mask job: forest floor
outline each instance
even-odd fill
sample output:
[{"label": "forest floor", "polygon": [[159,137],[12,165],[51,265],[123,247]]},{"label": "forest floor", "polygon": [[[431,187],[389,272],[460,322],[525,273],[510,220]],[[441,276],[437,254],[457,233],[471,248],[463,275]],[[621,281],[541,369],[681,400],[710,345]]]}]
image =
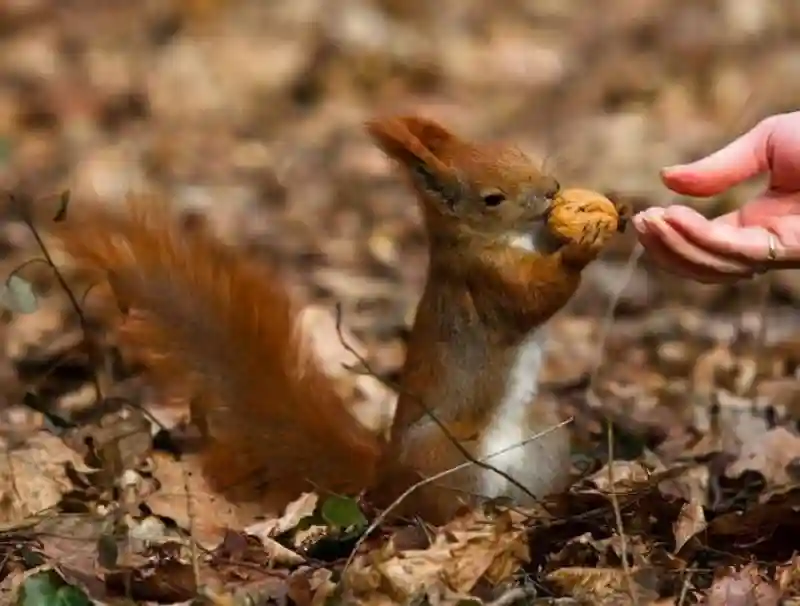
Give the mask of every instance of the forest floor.
[{"label": "forest floor", "polygon": [[[0,600],[29,604],[188,603],[201,594],[212,603],[343,604],[800,604],[800,382],[800,271],[784,271],[733,285],[707,286],[672,277],[649,265],[628,232],[589,270],[580,292],[554,323],[541,397],[557,399],[584,456],[581,480],[541,511],[473,511],[441,528],[379,523],[364,534],[375,514],[347,499],[302,498],[279,519],[264,519],[209,492],[190,455],[177,459],[164,448],[165,438],[183,420],[135,377],[117,380],[112,339],[81,326],[80,316],[46,265],[28,265],[3,291],[0,429],[6,455],[0,465]],[[404,338],[425,277],[425,243],[419,213],[408,190],[363,131],[363,120],[378,114],[411,110],[442,121],[467,138],[512,140],[542,161],[561,180],[625,198],[636,209],[681,201],[712,216],[735,208],[761,185],[752,183],[712,200],[678,200],[657,179],[660,167],[699,157],[772,113],[795,109],[800,87],[800,4],[767,0],[672,0],[543,1],[419,0],[149,0],[138,2],[19,0],[0,4],[0,192],[40,198],[69,190],[73,205],[95,199],[117,204],[132,190],[167,196],[188,213],[204,215],[222,238],[281,268],[296,295],[322,310],[320,332],[335,305],[377,377],[341,376],[367,408],[391,393],[378,378],[395,376],[404,358]],[[13,215],[11,196],[0,199],[0,267],[6,276],[41,252],[31,227]]]}]

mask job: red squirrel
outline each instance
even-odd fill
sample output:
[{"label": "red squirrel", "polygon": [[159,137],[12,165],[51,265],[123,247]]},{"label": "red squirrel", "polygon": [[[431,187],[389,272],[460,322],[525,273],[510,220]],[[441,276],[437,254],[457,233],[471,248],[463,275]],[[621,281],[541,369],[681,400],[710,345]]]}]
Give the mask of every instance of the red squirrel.
[{"label": "red squirrel", "polygon": [[[353,495],[367,490],[367,500],[383,507],[420,479],[456,466],[467,460],[451,442],[455,437],[473,457],[482,459],[559,423],[555,409],[535,403],[548,319],[566,304],[578,287],[584,267],[596,258],[625,221],[616,205],[600,194],[584,190],[564,190],[519,149],[502,143],[469,143],[435,121],[417,116],[396,116],[369,121],[365,128],[376,145],[403,170],[417,196],[429,242],[429,274],[411,332],[389,443],[358,423],[313,354],[298,326],[298,310],[279,277],[238,249],[224,245],[206,230],[183,230],[169,206],[156,199],[132,198],[124,210],[72,203],[65,220],[52,224],[51,231],[74,262],[107,278],[112,293],[128,309],[119,322],[120,343],[143,360],[156,383],[164,386],[187,385],[193,387],[192,418],[203,430],[202,467],[211,487],[234,499],[257,499],[274,512],[307,489]],[[477,497],[509,496],[520,505],[567,487],[570,458],[568,434],[562,428],[486,461],[527,488],[525,492],[494,471],[473,465],[422,488],[404,503],[403,512],[440,524]],[[447,435],[431,418],[426,409],[447,427]]]}]

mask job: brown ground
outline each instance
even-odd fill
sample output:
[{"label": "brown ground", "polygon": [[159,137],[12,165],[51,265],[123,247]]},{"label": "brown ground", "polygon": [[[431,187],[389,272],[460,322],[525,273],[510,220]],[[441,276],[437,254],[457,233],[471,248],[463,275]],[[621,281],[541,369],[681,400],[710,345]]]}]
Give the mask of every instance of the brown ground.
[{"label": "brown ground", "polygon": [[[328,306],[341,302],[347,324],[364,343],[371,363],[382,373],[395,372],[403,357],[402,337],[424,277],[424,243],[416,206],[360,127],[373,114],[412,109],[440,119],[467,137],[512,139],[541,158],[560,180],[616,194],[640,208],[677,201],[658,181],[659,167],[698,157],[771,113],[795,109],[800,90],[800,4],[776,0],[502,0],[291,0],[153,0],[126,3],[103,0],[14,0],[0,4],[0,190],[40,197],[71,189],[73,199],[120,200],[130,189],[152,189],[210,217],[225,239],[249,247],[285,270],[298,294]],[[630,234],[590,271],[585,287],[558,323],[547,377],[552,395],[577,416],[576,426],[594,473],[553,509],[558,520],[507,513],[502,530],[488,536],[478,512],[436,536],[432,547],[414,528],[401,529],[382,566],[360,557],[348,569],[351,590],[363,604],[407,603],[427,591],[429,603],[455,603],[452,592],[510,605],[513,594],[564,597],[567,603],[644,603],[774,604],[800,594],[798,460],[798,394],[800,273],[787,271],[730,287],[702,286],[666,276],[640,259],[626,278],[634,238]],[[252,518],[200,496],[191,516],[185,510],[184,484],[181,468],[162,456],[158,473],[120,474],[152,450],[147,423],[118,411],[90,421],[94,373],[112,393],[142,394],[129,385],[111,385],[105,367],[80,347],[82,332],[45,267],[31,265],[23,274],[41,293],[38,312],[4,314],[5,355],[0,360],[3,435],[10,454],[3,466],[0,575],[8,600],[26,572],[58,569],[58,577],[104,604],[121,594],[162,603],[185,602],[196,592],[195,557],[202,585],[245,589],[264,598],[287,594],[297,604],[322,604],[354,543],[339,535],[318,540],[295,529],[299,515],[287,516],[278,542],[262,525],[248,544],[240,533]],[[6,275],[37,250],[22,222],[0,223],[1,263]],[[615,421],[615,486],[626,493],[609,499],[603,418]],[[711,215],[736,206],[758,187],[756,183],[717,200],[690,201]],[[163,519],[192,527],[201,553],[191,553]],[[585,389],[600,346],[604,354],[591,391]],[[388,529],[363,545],[364,553],[380,548]],[[602,319],[615,304],[615,321],[608,332]],[[527,540],[531,560],[521,564],[518,553]],[[57,422],[66,417],[81,426],[64,431]]]}]

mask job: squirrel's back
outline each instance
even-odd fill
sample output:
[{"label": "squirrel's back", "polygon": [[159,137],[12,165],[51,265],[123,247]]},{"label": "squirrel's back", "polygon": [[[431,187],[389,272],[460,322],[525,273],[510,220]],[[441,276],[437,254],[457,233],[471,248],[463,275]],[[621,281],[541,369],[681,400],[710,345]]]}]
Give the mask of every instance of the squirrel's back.
[{"label": "squirrel's back", "polygon": [[54,224],[50,230],[79,267],[97,270],[106,275],[118,300],[131,309],[120,330],[121,341],[144,357],[152,374],[170,387],[182,380],[191,385],[198,398],[194,405],[205,417],[201,422],[208,432],[203,450],[204,471],[214,490],[237,493],[279,507],[304,490],[318,489],[353,494],[372,484],[381,447],[379,439],[355,420],[330,378],[321,370],[309,341],[299,329],[296,309],[282,281],[261,264],[249,260],[243,252],[225,245],[204,230],[186,230],[163,201],[150,197],[131,198],[120,210],[98,205],[71,205],[65,220]]}]

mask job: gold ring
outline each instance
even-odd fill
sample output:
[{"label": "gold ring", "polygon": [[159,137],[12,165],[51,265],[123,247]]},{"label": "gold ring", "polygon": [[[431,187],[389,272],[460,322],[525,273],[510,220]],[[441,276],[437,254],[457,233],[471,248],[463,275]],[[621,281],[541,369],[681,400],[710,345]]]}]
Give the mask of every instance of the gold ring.
[{"label": "gold ring", "polygon": [[769,261],[777,261],[777,242],[776,238],[774,234],[768,231],[768,253],[767,257]]}]

